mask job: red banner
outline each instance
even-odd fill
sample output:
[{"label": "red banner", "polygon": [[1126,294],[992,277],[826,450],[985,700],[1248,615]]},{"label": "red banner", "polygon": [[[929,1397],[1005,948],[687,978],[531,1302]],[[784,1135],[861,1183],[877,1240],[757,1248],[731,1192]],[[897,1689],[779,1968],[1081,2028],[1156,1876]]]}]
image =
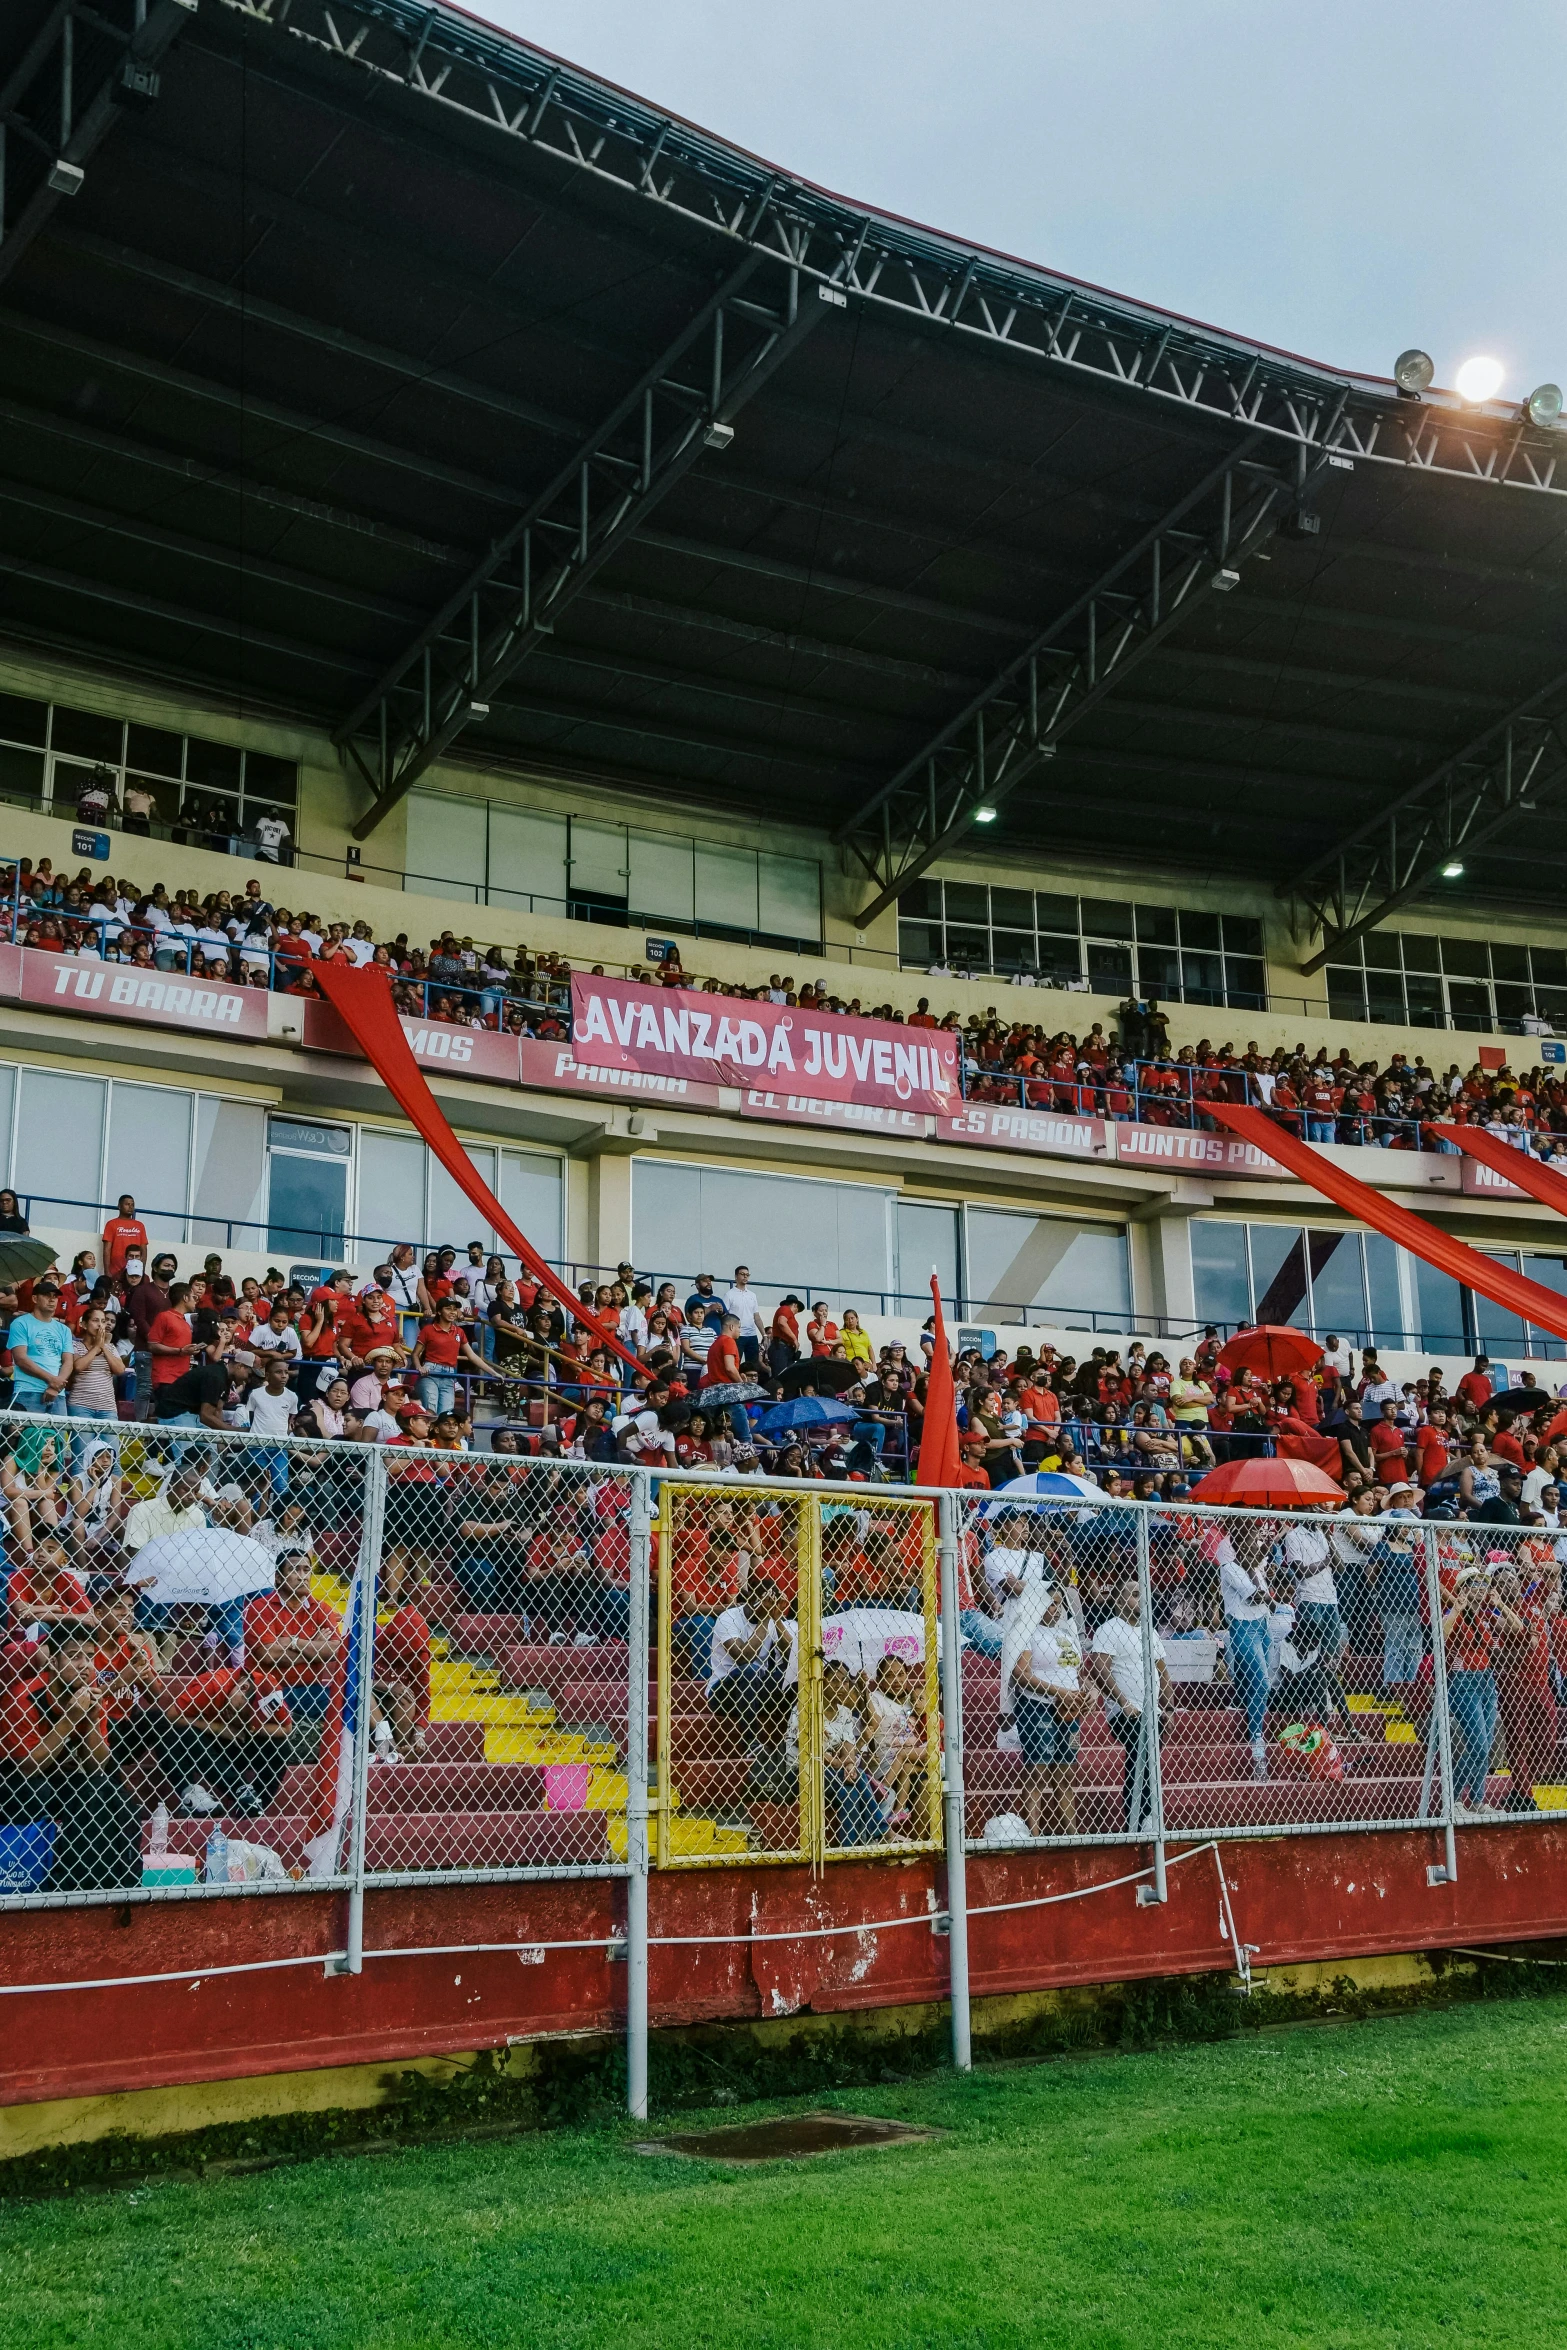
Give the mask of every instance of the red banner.
[{"label": "red banner", "polygon": [[[489,1082],[518,1083],[520,1075],[520,1045],[524,1041],[513,1035],[399,1014],[400,1025],[414,1059],[421,1067]],[[296,1000],[303,1015],[303,1043],[310,1049],[364,1057],[350,1028],[331,1004],[307,998]]]},{"label": "red banner", "polygon": [[1495,1198],[1520,1199],[1528,1196],[1525,1189],[1505,1174],[1489,1165],[1465,1156],[1461,1171],[1461,1187],[1464,1195]]},{"label": "red banner", "polygon": [[1116,1158],[1127,1163],[1156,1163],[1197,1169],[1209,1175],[1261,1179],[1288,1179],[1287,1171],[1252,1141],[1192,1129],[1130,1124],[1116,1126]]},{"label": "red banner", "polygon": [[923,1110],[852,1101],[826,1100],[773,1090],[747,1089],[740,1098],[741,1115],[777,1122],[830,1125],[862,1132],[877,1132],[924,1140],[930,1120]]},{"label": "red banner", "polygon": [[1567,1184],[1557,1164],[1546,1166],[1532,1155],[1485,1129],[1448,1123],[1437,1130],[1463,1152],[1462,1187],[1468,1195],[1513,1197],[1528,1196],[1567,1216]]},{"label": "red banner", "polygon": [[13,950],[21,964],[18,992],[22,1002],[43,1008],[264,1041],[268,1032],[268,992],[84,957],[58,956],[37,950]]},{"label": "red banner", "polygon": [[822,1013],[807,1009],[577,974],[572,975],[573,1053],[579,1065],[620,1069],[739,1088],[764,1087],[815,1100],[849,1101],[941,1115],[959,1098],[958,1039],[948,1032]]},{"label": "red banner", "polygon": [[956,1114],[943,1116],[937,1121],[936,1140],[1047,1155],[1106,1159],[1111,1155],[1105,1120],[1053,1112],[970,1102]]},{"label": "red banner", "polygon": [[570,1043],[521,1038],[521,1081],[525,1086],[557,1092],[568,1090],[633,1099],[670,1100],[688,1107],[716,1109],[719,1105],[719,1086],[634,1070],[586,1065],[577,1061]]}]

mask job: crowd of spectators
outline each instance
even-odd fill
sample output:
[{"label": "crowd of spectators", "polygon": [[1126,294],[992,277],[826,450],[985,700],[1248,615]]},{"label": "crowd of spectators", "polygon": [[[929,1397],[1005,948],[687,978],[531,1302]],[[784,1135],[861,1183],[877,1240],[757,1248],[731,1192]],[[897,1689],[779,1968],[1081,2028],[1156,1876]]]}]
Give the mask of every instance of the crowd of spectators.
[{"label": "crowd of spectators", "polygon": [[[1015,1014],[935,1012],[923,997],[913,1012],[832,992],[824,982],[777,974],[753,986],[692,976],[674,946],[661,963],[629,967],[635,980],[957,1033],[967,1099],[1107,1120],[1217,1130],[1204,1104],[1216,1100],[1257,1105],[1308,1141],[1451,1151],[1436,1122],[1480,1125],[1545,1158],[1567,1160],[1567,1065],[1514,1068],[1492,1051],[1496,1066],[1434,1068],[1423,1055],[1391,1051],[1385,1065],[1355,1055],[1347,1045],[1264,1052],[1255,1042],[1170,1047],[1167,1016],[1154,1004],[1127,1001],[1113,1030],[1096,1021],[1081,1035]],[[450,930],[418,947],[403,933],[377,941],[368,920],[330,922],[274,902],[260,876],[233,891],[154,888],[81,869],[70,881],[45,858],[0,869],[0,939],[243,987],[318,996],[312,965],[335,959],[386,969],[407,1016],[552,1041],[569,1040],[571,963],[555,951],[490,947]]]}]

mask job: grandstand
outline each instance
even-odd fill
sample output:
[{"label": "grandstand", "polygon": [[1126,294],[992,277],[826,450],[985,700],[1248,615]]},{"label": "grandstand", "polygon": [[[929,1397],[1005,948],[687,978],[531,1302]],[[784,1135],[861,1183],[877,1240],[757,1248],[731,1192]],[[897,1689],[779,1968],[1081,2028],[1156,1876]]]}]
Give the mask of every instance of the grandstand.
[{"label": "grandstand", "polygon": [[[1450,1392],[1478,1351],[1555,1389],[1567,1339],[1477,1295],[1215,1123],[1210,1102],[1262,1103],[1389,1201],[1563,1296],[1567,1254],[1555,1212],[1433,1133],[1457,1104],[1547,1159],[1567,1149],[1567,915],[1560,898],[1567,648],[1559,435],[1518,410],[1341,372],[850,203],[447,6],[373,0],[11,0],[0,41],[0,1182],[63,1266],[94,1248],[124,1192],[185,1275],[216,1249],[231,1280],[372,1273],[391,1249],[500,1244],[394,1104],[313,976],[325,953],[389,969],[415,1060],[504,1211],[574,1287],[750,1273],[765,1310],[825,1302],[916,1363],[934,1266],[966,1352],[1188,1342],[1262,1319],[1375,1348],[1392,1383],[1441,1367]],[[629,1534],[608,1623],[571,1589],[576,1551],[530,1562],[559,1616],[541,1640],[436,1574],[421,1755],[387,1763],[358,1878],[632,1867],[640,1691],[627,1680]],[[735,1932],[756,1856],[753,1930],[792,1862],[855,1846],[822,1911],[851,1922],[885,1899],[857,1836],[799,1794],[735,1825],[756,1757],[664,1628],[659,1860],[702,1865],[666,1887],[673,1930]],[[1329,1800],[1279,1816],[1256,1723],[1227,1701],[1171,1741],[1170,1835],[1351,1824],[1426,1859],[1441,1802],[1431,1700],[1381,1703],[1370,1631],[1353,1702],[1376,1721]],[[465,2009],[293,2013],[273,1977],[237,2049],[223,2019],[159,2030],[138,2073],[81,2031],[29,2097],[464,2047]],[[902,1593],[925,1683],[919,1766],[899,1764],[901,1843],[933,1871],[941,1840],[933,1548]],[[736,1977],[712,1950],[664,2013],[864,2001],[825,1961]],[[1141,1803],[1111,1684],[1084,1750],[1086,1841],[1136,1841]],[[623,1997],[552,1962],[495,2010],[526,2033],[601,2027]],[[383,1932],[511,1949],[539,1905],[434,1914],[382,1892]],[[307,1866],[316,1765],[296,1753],[261,1817],[291,1869]],[[1131,1961],[1106,1925],[1052,1974],[1215,1964],[1195,1927]],[[609,1880],[551,1886],[550,1933],[624,1947]],[[920,1891],[905,1955],[872,1985],[887,2002],[943,1995]],[[1552,1926],[1545,1894],[1517,1883],[1480,1922],[1442,1913],[1448,1938]],[[1332,1947],[1414,1948],[1429,1920],[1404,1894]],[[92,1973],[101,1956],[86,1927],[71,1947],[17,1930],[6,1965]],[[1047,1764],[1009,1749],[981,1785],[1003,1823]],[[967,1659],[975,1734],[993,1748],[1007,1668]],[[295,1965],[281,1902],[251,1904],[253,1965]],[[1033,1946],[1012,1927],[992,1988],[1042,1980]],[[1270,1897],[1309,1914],[1311,1865],[1292,1844]],[[357,1608],[345,1536],[315,1602]],[[785,1551],[805,1617],[818,1520]],[[207,1842],[194,1812],[156,1852],[182,1868]],[[145,1907],[124,1972],[169,1957]],[[1127,1509],[1100,1575],[1138,1571]],[[604,1537],[579,1482],[582,1557]]]}]

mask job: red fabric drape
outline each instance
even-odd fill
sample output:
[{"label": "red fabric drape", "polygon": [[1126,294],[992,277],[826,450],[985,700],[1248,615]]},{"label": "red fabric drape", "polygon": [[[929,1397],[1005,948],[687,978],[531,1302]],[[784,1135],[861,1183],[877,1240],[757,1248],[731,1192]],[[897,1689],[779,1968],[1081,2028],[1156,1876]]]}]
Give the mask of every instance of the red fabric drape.
[{"label": "red fabric drape", "polygon": [[931,1284],[934,1303],[934,1337],[915,1483],[927,1487],[956,1487],[960,1482],[960,1455],[952,1364],[948,1348],[938,1281],[933,1274]]},{"label": "red fabric drape", "polygon": [[1433,1226],[1423,1217],[1394,1203],[1338,1166],[1257,1108],[1214,1101],[1203,1104],[1208,1114],[1249,1141],[1324,1196],[1420,1258],[1519,1317],[1567,1340],[1567,1300],[1506,1268]]},{"label": "red fabric drape", "polygon": [[1567,1180],[1538,1161],[1530,1152],[1523,1151],[1485,1130],[1443,1123],[1433,1130],[1509,1180],[1538,1201],[1567,1217]]},{"label": "red fabric drape", "polygon": [[406,1040],[385,973],[372,966],[357,969],[337,960],[310,966],[322,993],[340,1015],[396,1102],[472,1203],[540,1285],[642,1379],[645,1366],[585,1306],[524,1237],[483,1182],[435,1100]]}]

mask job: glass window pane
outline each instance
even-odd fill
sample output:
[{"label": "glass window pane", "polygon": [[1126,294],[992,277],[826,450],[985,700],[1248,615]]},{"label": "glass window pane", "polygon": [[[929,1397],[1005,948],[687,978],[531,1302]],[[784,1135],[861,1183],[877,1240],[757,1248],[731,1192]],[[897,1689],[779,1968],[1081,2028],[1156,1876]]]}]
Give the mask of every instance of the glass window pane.
[{"label": "glass window pane", "polygon": [[1080,977],[1082,970],[1080,945],[1076,939],[1041,935],[1038,946],[1038,967],[1041,975],[1055,985],[1063,985]]},{"label": "glass window pane", "polygon": [[947,930],[947,959],[954,965],[984,970],[989,968],[989,933],[984,929],[961,927],[949,923]]},{"label": "glass window pane", "polygon": [[1498,1027],[1514,1033],[1520,1032],[1523,1019],[1533,1014],[1534,1004],[1532,987],[1498,984],[1493,988]]},{"label": "glass window pane", "polygon": [[997,973],[1030,970],[1035,967],[1036,951],[1033,931],[1017,932],[999,930],[992,933],[992,967]]},{"label": "glass window pane", "polygon": [[[431,1155],[427,1170],[427,1197],[426,1244],[432,1247],[454,1246],[462,1257],[470,1241],[478,1240],[488,1252],[496,1244],[493,1229],[440,1162]],[[495,1187],[495,1151],[491,1148],[464,1144],[464,1151],[491,1192]]]},{"label": "glass window pane", "polygon": [[1448,980],[1448,997],[1451,1016],[1458,1028],[1489,1032],[1493,1025],[1489,987],[1479,983]]},{"label": "glass window pane", "polygon": [[1372,1022],[1401,1024],[1406,1018],[1402,977],[1399,973],[1367,969],[1367,988],[1368,1017]]},{"label": "glass window pane", "polygon": [[501,1153],[500,1202],[524,1236],[545,1258],[557,1264],[564,1254],[563,1189],[563,1162],[543,1153],[508,1151]]},{"label": "glass window pane", "polygon": [[1259,1323],[1286,1324],[1299,1322],[1304,1312],[1306,1300],[1306,1264],[1303,1232],[1297,1228],[1254,1223],[1250,1228],[1254,1314]]},{"label": "glass window pane", "polygon": [[31,801],[41,798],[43,793],[45,760],[42,753],[0,745],[0,794]]},{"label": "glass window pane", "polygon": [[1493,980],[1527,985],[1530,977],[1528,950],[1525,946],[1492,941],[1490,950]]},{"label": "glass window pane", "polygon": [[191,1191],[192,1205],[190,1240],[223,1248],[259,1250],[262,1244],[265,1167],[266,1114],[261,1106],[199,1094],[195,1097],[194,1156]]},{"label": "glass window pane", "polygon": [[1430,974],[1439,972],[1442,966],[1438,941],[1434,935],[1405,932],[1401,934],[1404,970]]},{"label": "glass window pane", "polygon": [[1090,1328],[1095,1315],[1104,1315],[1106,1327],[1125,1318],[1129,1305],[1125,1232],[1119,1228],[1085,1227],[1064,1219],[971,1208],[967,1214],[968,1311],[1047,1307]]},{"label": "glass window pane", "polygon": [[1445,1024],[1442,983],[1439,977],[1410,972],[1405,979],[1409,1018],[1412,1024],[1424,1027],[1436,1027]]},{"label": "glass window pane", "polygon": [[250,751],[245,754],[244,787],[246,799],[261,798],[282,806],[293,807],[297,797],[297,769],[294,763],[267,754]]},{"label": "glass window pane", "polygon": [[1223,964],[1220,956],[1184,951],[1182,956],[1183,988],[1186,1000],[1190,1003],[1220,1004],[1223,1000]]},{"label": "glass window pane", "polygon": [[1362,941],[1364,961],[1368,970],[1396,971],[1402,968],[1399,935],[1394,931],[1369,933]]},{"label": "glass window pane", "polygon": [[1567,951],[1536,946],[1530,949],[1535,989],[1547,988],[1567,990]]},{"label": "glass window pane", "polygon": [[1421,1259],[1413,1259],[1421,1351],[1436,1354],[1460,1354],[1468,1351],[1463,1292],[1458,1283]]},{"label": "glass window pane", "polygon": [[942,884],[938,881],[922,879],[912,884],[904,893],[900,903],[902,913],[917,919],[929,919],[939,922],[942,918]]},{"label": "glass window pane", "polygon": [[1201,952],[1219,952],[1221,944],[1220,921],[1216,914],[1182,910],[1180,916],[1181,946]]},{"label": "glass window pane", "polygon": [[988,891],[985,885],[949,881],[945,884],[947,921],[986,925],[989,919]]},{"label": "glass window pane", "polygon": [[1196,1218],[1190,1225],[1195,1310],[1197,1322],[1234,1326],[1251,1319],[1245,1248],[1245,1227],[1242,1223]]},{"label": "glass window pane", "polygon": [[924,922],[900,920],[898,927],[900,963],[924,970],[943,958],[941,925]]},{"label": "glass window pane", "polygon": [[[1266,1002],[1266,965],[1261,961],[1226,954],[1225,960],[1225,981],[1227,1000],[1232,1007],[1255,1009],[1264,1009]],[[1226,918],[1226,936],[1230,925]]]},{"label": "glass window pane", "polygon": [[896,1209],[898,1311],[913,1312],[929,1295],[929,1279],[934,1269],[939,1280],[943,1297],[959,1295],[958,1254],[958,1211],[948,1207],[899,1200]]},{"label": "glass window pane", "polygon": [[1033,893],[1027,890],[993,887],[991,891],[991,908],[990,917],[992,924],[1010,928],[1032,930],[1034,924]]},{"label": "glass window pane", "polygon": [[[1567,1257],[1524,1252],[1523,1271],[1525,1276],[1567,1301]],[[1567,1343],[1531,1324],[1530,1333],[1530,1352],[1554,1361],[1567,1360]]]},{"label": "glass window pane", "polygon": [[1223,939],[1226,952],[1258,956],[1263,954],[1262,925],[1260,919],[1227,914],[1223,918]]},{"label": "glass window pane", "polygon": [[1055,894],[1035,893],[1036,925],[1039,930],[1076,935],[1079,929],[1078,902],[1075,897]]},{"label": "glass window pane", "polygon": [[1130,947],[1091,945],[1087,947],[1088,973],[1091,991],[1121,994],[1130,988],[1132,959]]},{"label": "glass window pane", "polygon": [[122,720],[56,706],[51,741],[52,749],[118,766],[122,758],[124,729]]},{"label": "glass window pane", "polygon": [[[1476,1343],[1479,1350],[1495,1356],[1520,1355],[1526,1351],[1525,1326],[1522,1320],[1495,1302],[1476,1292],[1472,1294],[1476,1326]],[[1515,1273],[1519,1270],[1518,1251],[1489,1249],[1482,1252],[1489,1259]]]},{"label": "glass window pane", "polygon": [[1139,945],[1137,958],[1138,984],[1143,997],[1179,998],[1181,993],[1181,968],[1179,955],[1175,950]]},{"label": "glass window pane", "polygon": [[419,1248],[426,1229],[424,1190],[426,1151],[418,1137],[366,1128],[360,1132],[359,1179],[357,1220],[360,1260],[403,1242]]},{"label": "glass window pane", "polygon": [[1173,908],[1138,905],[1135,909],[1136,936],[1139,943],[1173,947],[1177,944],[1176,914]]},{"label": "glass window pane", "polygon": [[1133,935],[1133,911],[1129,903],[1084,898],[1081,902],[1083,933],[1088,936],[1130,941]]},{"label": "glass window pane", "polygon": [[1312,1230],[1309,1235],[1312,1311],[1310,1324],[1315,1334],[1325,1340],[1330,1335],[1342,1336],[1352,1345],[1364,1345],[1367,1325],[1359,1232]]},{"label": "glass window pane", "polygon": [[1364,1021],[1365,1017],[1365,982],[1361,971],[1331,965],[1327,972],[1330,1017],[1336,1020]]},{"label": "glass window pane", "polygon": [[1369,1232],[1362,1234],[1362,1243],[1370,1317],[1370,1341],[1380,1347],[1402,1347],[1409,1343],[1409,1334],[1405,1333],[1400,1287],[1399,1259],[1401,1253],[1395,1243],[1385,1235]]},{"label": "glass window pane", "polygon": [[82,1225],[81,1209],[88,1209],[87,1226],[97,1222],[100,1199],[100,1167],[106,1088],[105,1081],[28,1067],[21,1072],[21,1097],[17,1121],[14,1184],[19,1194],[31,1196],[32,1206],[23,1208],[34,1228]]},{"label": "glass window pane", "polygon": [[238,791],[241,778],[241,752],[235,747],[192,737],[187,740],[186,780],[199,788]]},{"label": "glass window pane", "polygon": [[1460,940],[1444,937],[1441,942],[1444,971],[1450,976],[1484,979],[1490,975],[1486,943],[1482,941]]},{"label": "glass window pane", "polygon": [[177,779],[182,775],[183,738],[178,734],[133,723],[127,729],[126,765],[166,779]]},{"label": "glass window pane", "polygon": [[48,707],[46,703],[8,694],[0,694],[0,740],[42,747],[46,738]]},{"label": "glass window pane", "polygon": [[104,1183],[105,1202],[116,1201],[123,1192],[131,1192],[154,1245],[172,1245],[184,1242],[192,1099],[188,1092],[115,1081],[110,1097],[109,1136]]},{"label": "glass window pane", "polygon": [[345,1227],[348,1166],[347,1159],[328,1159],[283,1152],[274,1148],[269,1151],[269,1250],[325,1261],[341,1256]]}]

